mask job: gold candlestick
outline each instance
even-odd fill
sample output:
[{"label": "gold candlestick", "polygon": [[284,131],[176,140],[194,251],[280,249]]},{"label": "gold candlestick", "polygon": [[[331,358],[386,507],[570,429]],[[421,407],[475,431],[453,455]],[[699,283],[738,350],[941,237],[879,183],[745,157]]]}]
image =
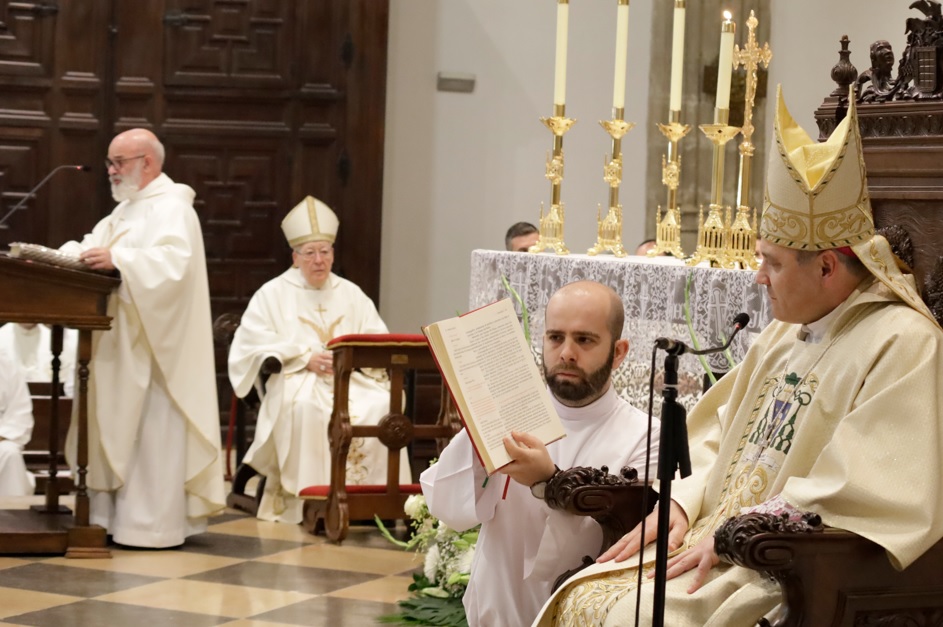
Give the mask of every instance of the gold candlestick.
[{"label": "gold candlestick", "polygon": [[664,154],[662,160],[662,182],[667,188],[667,205],[665,213],[662,217],[661,206],[656,207],[656,246],[647,252],[647,256],[652,257],[668,253],[680,259],[684,257],[680,241],[681,221],[680,210],[677,203],[677,190],[680,181],[681,159],[678,150],[678,143],[690,130],[691,126],[680,124],[680,110],[669,110],[669,124],[657,124],[658,128],[668,140],[667,160]]},{"label": "gold candlestick", "polygon": [[715,109],[714,124],[706,124],[699,127],[713,145],[713,162],[711,198],[709,214],[706,223],[703,219],[703,207],[699,218],[697,247],[693,256],[687,261],[688,265],[695,265],[704,261],[723,266],[730,225],[729,211],[725,222],[723,215],[723,185],[725,157],[724,152],[725,144],[739,132],[740,128],[728,126],[729,109]]},{"label": "gold candlestick", "polygon": [[564,170],[563,135],[575,124],[576,120],[565,117],[565,104],[554,104],[554,117],[547,118],[541,117],[540,121],[553,133],[553,150],[547,161],[545,176],[551,183],[551,208],[545,216],[542,203],[539,224],[539,240],[527,250],[532,253],[538,253],[551,248],[558,255],[570,254],[564,242],[565,209],[561,199],[561,186]]},{"label": "gold candlestick", "polygon": [[[744,124],[742,128],[743,138],[739,146],[740,155],[737,200],[737,218],[732,228],[730,248],[728,252],[727,266],[758,269],[755,252],[756,238],[756,215],[750,201],[750,183],[752,172],[752,164],[755,148],[751,140],[754,129],[752,121],[756,91],[758,66],[768,67],[773,54],[767,42],[761,49],[757,43],[754,32],[759,23],[752,10],[747,21],[748,37],[743,50],[735,45],[733,59],[735,66],[743,66],[746,71],[746,88],[744,108]],[[753,228],[750,227],[750,213],[753,213]]]},{"label": "gold candlestick", "polygon": [[600,125],[605,129],[612,139],[612,149],[611,158],[604,165],[604,181],[609,184],[609,209],[604,219],[600,216],[601,208],[597,210],[597,240],[594,246],[587,250],[587,254],[593,256],[603,252],[611,252],[617,257],[623,257],[627,255],[622,242],[622,207],[619,201],[619,189],[621,185],[622,173],[622,161],[621,140],[636,124],[624,121],[624,108],[613,108],[613,120],[599,120]]}]

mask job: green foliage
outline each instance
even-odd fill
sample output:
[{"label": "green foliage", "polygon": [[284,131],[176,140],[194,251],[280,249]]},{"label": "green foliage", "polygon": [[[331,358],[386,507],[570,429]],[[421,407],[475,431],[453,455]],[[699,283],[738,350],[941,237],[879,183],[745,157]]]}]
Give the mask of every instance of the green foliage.
[{"label": "green foliage", "polygon": [[[684,300],[684,305],[683,309],[692,344],[695,350],[700,350],[700,343],[695,332],[691,316],[690,307],[690,288],[693,277],[693,272],[689,272],[685,283]],[[697,357],[712,384],[716,384],[717,380],[704,355],[698,355]]]},{"label": "green foliage", "polygon": [[[690,308],[690,289],[693,278],[693,272],[690,272],[687,277],[685,285],[684,298],[684,305],[683,309],[686,322],[692,342],[692,346],[697,350],[700,350],[700,343],[695,332],[692,320]],[[718,382],[704,355],[699,355],[698,359],[710,380],[712,385]],[[736,364],[729,349],[725,349],[724,353],[731,370]],[[726,336],[721,337],[722,342],[727,342]]]},{"label": "green foliage", "polygon": [[468,627],[467,619],[460,598],[442,598],[423,596],[414,596],[398,603],[400,610],[399,614],[383,616],[378,621],[389,624],[439,626],[450,627]]},{"label": "green foliage", "polygon": [[529,347],[531,342],[529,318],[529,314],[525,303],[520,295],[510,284],[506,276],[502,275],[501,277],[503,285],[508,292],[520,306],[522,313],[522,325],[526,341]]}]

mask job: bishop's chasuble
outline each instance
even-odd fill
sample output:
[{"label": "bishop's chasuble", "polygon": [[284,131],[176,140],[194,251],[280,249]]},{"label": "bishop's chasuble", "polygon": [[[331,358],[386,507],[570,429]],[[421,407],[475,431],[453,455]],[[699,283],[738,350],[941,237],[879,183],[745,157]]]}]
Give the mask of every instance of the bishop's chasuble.
[{"label": "bishop's chasuble", "polygon": [[[243,461],[268,478],[258,514],[262,519],[299,523],[302,517],[302,502],[296,497],[303,488],[330,483],[330,455],[328,425],[333,405],[333,378],[305,369],[313,351],[324,351],[330,339],[347,334],[380,334],[388,332],[373,303],[355,284],[332,274],[320,290],[309,286],[298,268],[292,268],[262,286],[250,301],[234,337],[229,356],[229,378],[237,395],[243,398],[253,388],[264,359],[274,355],[282,364],[282,372],[272,375],[266,382],[253,442]],[[350,422],[355,425],[377,424],[390,408],[389,384],[383,372],[351,373],[349,393]],[[376,438],[355,438],[351,443],[347,463],[347,484],[386,484],[387,449]],[[407,455],[402,449],[400,482],[411,481]]]},{"label": "bishop's chasuble", "polygon": [[[943,331],[878,282],[868,279],[837,310],[820,343],[807,343],[799,325],[773,322],[760,334],[741,363],[710,390],[692,411],[688,419],[693,475],[672,484],[672,496],[686,512],[691,523],[683,549],[711,534],[727,519],[779,495],[796,509],[818,513],[825,524],[857,533],[883,546],[895,567],[906,567],[943,536],[943,479],[938,471],[943,461]],[[751,626],[780,603],[780,589],[757,572],[722,562],[710,571],[702,588],[688,595],[695,570],[668,581],[665,623],[674,627]],[[634,623],[636,569],[637,557],[621,564],[605,563],[587,569],[588,574],[563,585],[535,625],[625,625]],[[642,587],[642,624],[650,620],[653,586],[650,579]],[[654,562],[654,544],[646,548],[646,560]]]}]

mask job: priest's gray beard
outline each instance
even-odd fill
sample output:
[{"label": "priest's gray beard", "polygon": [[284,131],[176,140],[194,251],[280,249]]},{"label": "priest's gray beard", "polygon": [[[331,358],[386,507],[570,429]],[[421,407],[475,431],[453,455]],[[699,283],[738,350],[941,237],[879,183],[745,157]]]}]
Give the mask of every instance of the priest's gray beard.
[{"label": "priest's gray beard", "polygon": [[116,202],[121,202],[128,199],[139,190],[141,181],[141,173],[142,165],[139,160],[135,165],[134,169],[128,174],[120,176],[120,183],[115,183],[115,179],[119,177],[111,177],[111,190],[113,198]]},{"label": "priest's gray beard", "polygon": [[[611,376],[615,347],[615,342],[610,347],[609,356],[600,368],[588,374],[581,368],[564,364],[556,366],[549,371],[544,363],[544,376],[550,390],[559,400],[576,402],[591,398],[598,398]],[[558,380],[554,375],[565,372],[579,375],[580,380],[574,383],[567,380]]]}]

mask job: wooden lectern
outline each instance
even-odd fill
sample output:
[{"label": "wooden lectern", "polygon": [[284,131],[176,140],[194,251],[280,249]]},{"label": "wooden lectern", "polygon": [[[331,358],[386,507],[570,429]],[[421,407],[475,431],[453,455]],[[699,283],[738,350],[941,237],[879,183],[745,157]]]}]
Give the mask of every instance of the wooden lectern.
[{"label": "wooden lectern", "polygon": [[[53,325],[53,354],[56,361],[62,345],[62,327],[79,329],[78,353],[76,362],[77,384],[75,388],[76,415],[78,420],[78,439],[75,514],[59,504],[59,494],[55,471],[51,472],[46,488],[46,504],[25,510],[0,510],[0,554],[22,553],[65,553],[66,557],[109,557],[105,529],[89,524],[89,501],[86,485],[88,454],[88,426],[87,403],[89,364],[91,356],[91,330],[110,330],[112,318],[106,315],[108,295],[121,283],[116,277],[64,268],[10,257],[0,252],[0,321]],[[55,464],[59,449],[57,404],[54,400],[49,432],[51,464]]]}]

